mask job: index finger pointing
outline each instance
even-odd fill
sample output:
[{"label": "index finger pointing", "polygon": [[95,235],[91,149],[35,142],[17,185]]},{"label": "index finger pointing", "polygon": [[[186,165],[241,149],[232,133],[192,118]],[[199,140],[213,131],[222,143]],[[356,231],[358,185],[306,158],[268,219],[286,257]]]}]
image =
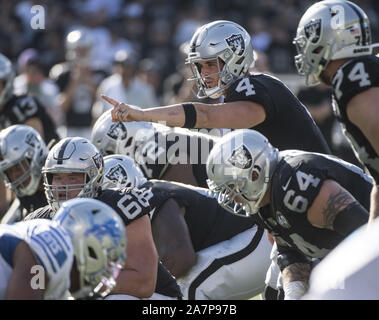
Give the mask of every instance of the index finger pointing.
[{"label": "index finger pointing", "polygon": [[119,102],[107,96],[102,94],[101,97],[102,98],[108,102],[109,103],[113,105],[114,106],[116,106],[118,103]]}]

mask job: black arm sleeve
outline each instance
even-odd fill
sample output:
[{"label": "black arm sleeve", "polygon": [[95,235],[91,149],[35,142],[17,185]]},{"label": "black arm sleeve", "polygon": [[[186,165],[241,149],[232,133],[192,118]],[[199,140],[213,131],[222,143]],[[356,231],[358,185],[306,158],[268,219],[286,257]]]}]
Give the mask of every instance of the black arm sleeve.
[{"label": "black arm sleeve", "polygon": [[333,223],[333,229],[337,232],[344,236],[348,235],[358,228],[367,223],[368,221],[369,214],[365,208],[357,202],[353,202],[344,209],[337,214],[335,219]]}]

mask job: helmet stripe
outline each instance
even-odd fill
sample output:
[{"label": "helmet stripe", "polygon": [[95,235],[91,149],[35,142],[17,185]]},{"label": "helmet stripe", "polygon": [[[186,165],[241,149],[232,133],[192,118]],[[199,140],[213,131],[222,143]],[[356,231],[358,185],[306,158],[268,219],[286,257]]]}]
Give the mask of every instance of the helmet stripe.
[{"label": "helmet stripe", "polygon": [[63,163],[63,159],[64,153],[66,149],[67,146],[72,139],[67,139],[63,144],[59,152],[58,157],[57,164],[61,164]]},{"label": "helmet stripe", "polygon": [[359,18],[359,20],[361,31],[362,36],[361,41],[361,45],[366,45],[366,29],[364,27],[364,18],[360,11],[355,7],[352,3],[346,2],[354,11],[358,16]]}]

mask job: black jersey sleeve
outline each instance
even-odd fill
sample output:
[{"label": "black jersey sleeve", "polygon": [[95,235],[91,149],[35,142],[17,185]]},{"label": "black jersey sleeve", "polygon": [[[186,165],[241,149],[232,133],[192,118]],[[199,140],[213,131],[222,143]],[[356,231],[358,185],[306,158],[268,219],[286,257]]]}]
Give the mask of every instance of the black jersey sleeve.
[{"label": "black jersey sleeve", "polygon": [[103,190],[100,195],[97,199],[107,204],[115,210],[122,219],[126,226],[135,220],[147,214],[150,216],[152,212],[150,204],[150,200],[152,196],[152,191],[148,188],[129,188],[125,189],[119,189],[121,190],[111,189]]},{"label": "black jersey sleeve", "polygon": [[246,101],[250,101],[261,105],[264,109],[266,114],[266,118],[265,122],[271,121],[275,116],[277,112],[276,108],[269,94],[275,94],[275,92],[269,92],[265,86],[261,82],[254,80],[254,74],[236,81],[228,90],[225,102]]},{"label": "black jersey sleeve", "polygon": [[[364,56],[349,61],[339,68],[333,80],[333,92],[339,106],[344,108],[354,96],[371,88],[379,86],[379,57],[373,56]],[[346,110],[341,110],[341,112],[346,112]]]}]

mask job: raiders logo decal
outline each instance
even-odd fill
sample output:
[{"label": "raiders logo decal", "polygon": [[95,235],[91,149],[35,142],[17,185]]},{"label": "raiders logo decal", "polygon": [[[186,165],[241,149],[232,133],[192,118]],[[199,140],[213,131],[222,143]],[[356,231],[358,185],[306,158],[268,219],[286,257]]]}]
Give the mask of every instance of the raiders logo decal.
[{"label": "raiders logo decal", "polygon": [[39,145],[39,142],[36,136],[32,133],[28,133],[26,137],[25,138],[25,142],[32,147],[35,147]]},{"label": "raiders logo decal", "polygon": [[117,165],[109,169],[109,171],[105,174],[106,178],[107,178],[112,181],[116,181],[121,184],[125,184],[127,181],[127,174],[123,167],[119,164],[117,164]]},{"label": "raiders logo decal", "polygon": [[239,56],[242,56],[245,50],[245,43],[243,38],[241,34],[238,34],[234,35],[233,33],[233,35],[226,39],[225,39],[232,51]]},{"label": "raiders logo decal", "polygon": [[125,126],[124,124],[120,122],[115,122],[117,123],[112,124],[107,133],[108,136],[114,139],[125,139],[127,135],[127,131]]},{"label": "raiders logo decal", "polygon": [[252,165],[252,157],[250,153],[243,144],[241,146],[233,150],[232,155],[226,160],[232,165],[241,169],[247,169],[251,167]]},{"label": "raiders logo decal", "polygon": [[317,19],[312,21],[306,25],[305,25],[304,29],[305,35],[307,38],[308,39],[310,39],[312,43],[317,43],[320,37],[321,29],[321,19]]},{"label": "raiders logo decal", "polygon": [[100,153],[98,153],[92,158],[97,168],[99,169],[103,166],[104,166],[103,162],[103,158]]}]

